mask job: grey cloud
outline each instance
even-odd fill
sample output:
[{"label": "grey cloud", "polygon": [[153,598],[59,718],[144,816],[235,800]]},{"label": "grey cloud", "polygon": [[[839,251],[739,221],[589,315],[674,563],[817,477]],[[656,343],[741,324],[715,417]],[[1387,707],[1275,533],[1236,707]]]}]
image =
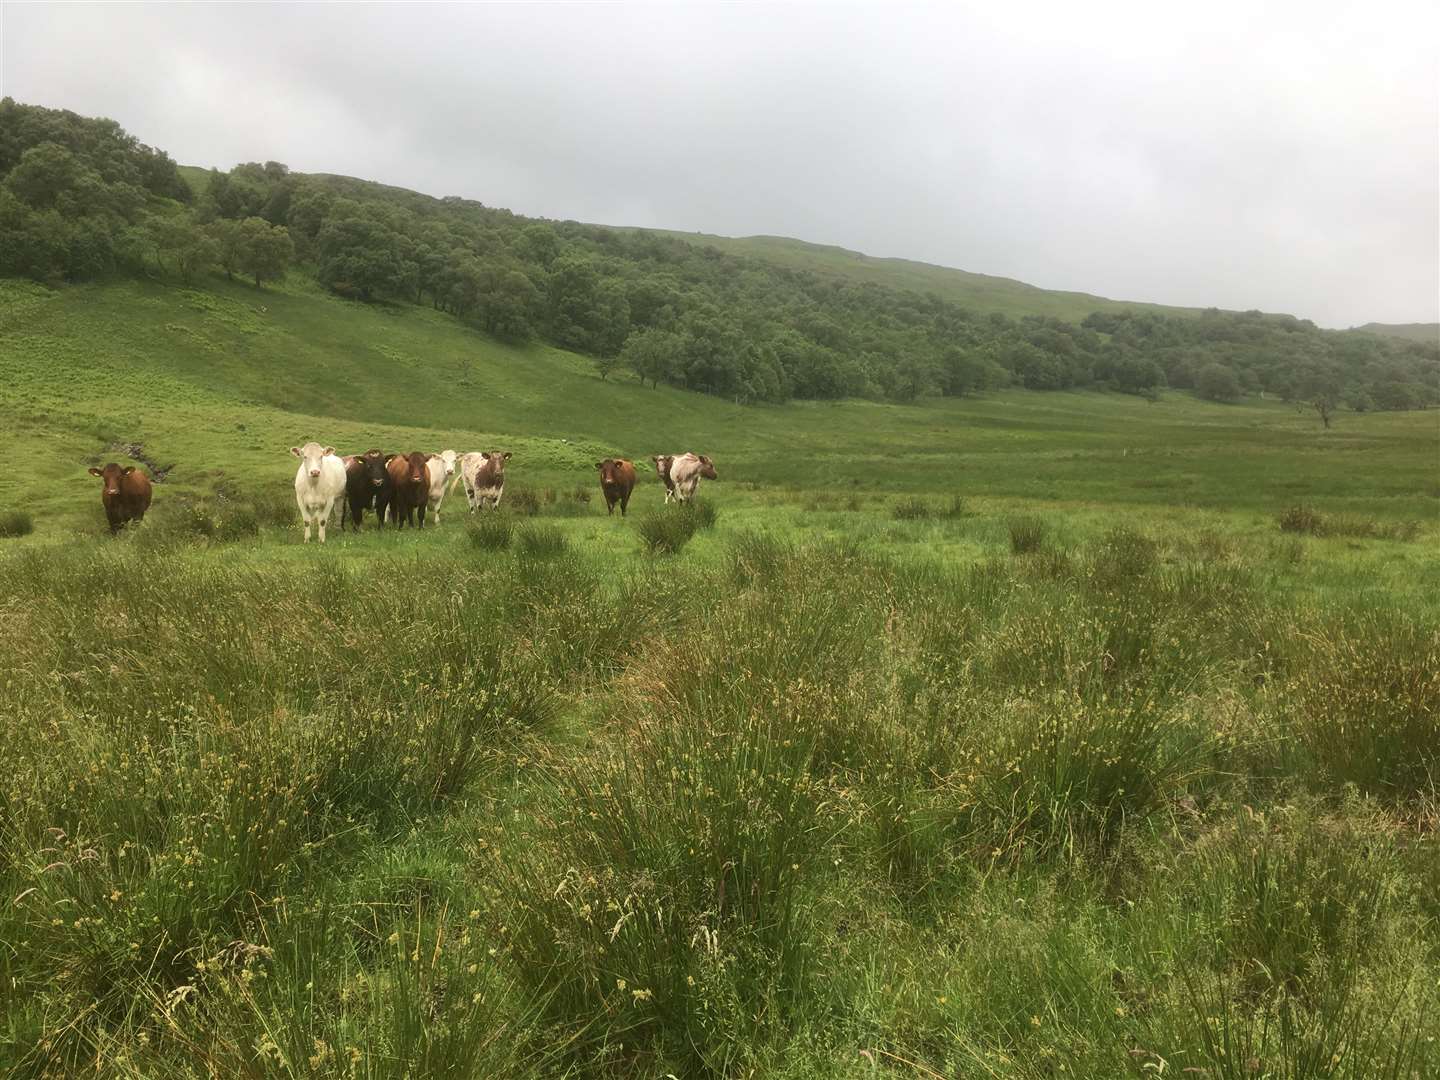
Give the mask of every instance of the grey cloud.
[{"label": "grey cloud", "polygon": [[778,233],[1125,299],[1289,311],[1327,325],[1440,318],[1438,19],[1430,3],[1342,5],[1289,3],[1194,6],[908,6],[408,5],[4,5],[2,89],[20,100],[109,116],[188,164],[280,159],[301,170],[340,172],[547,216],[733,234]]}]

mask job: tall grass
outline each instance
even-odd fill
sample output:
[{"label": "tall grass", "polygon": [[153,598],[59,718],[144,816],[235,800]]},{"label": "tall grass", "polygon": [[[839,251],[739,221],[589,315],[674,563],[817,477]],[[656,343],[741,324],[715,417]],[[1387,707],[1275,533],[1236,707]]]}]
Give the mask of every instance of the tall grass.
[{"label": "tall grass", "polygon": [[12,538],[30,534],[34,530],[33,518],[28,512],[11,510],[0,512],[0,538]]},{"label": "tall grass", "polygon": [[[560,525],[499,512],[467,519],[468,542],[416,557],[360,542],[293,563],[256,545],[99,543],[6,552],[0,564],[0,674],[10,722],[0,748],[0,1063],[10,1076],[113,1075],[614,1076],[850,1075],[863,1070],[1007,1077],[1150,1074],[1404,1076],[1434,1072],[1435,932],[1435,626],[1416,613],[1309,606],[1274,588],[1267,541],[1212,542],[1118,528],[1075,550],[973,563],[880,554],[852,536],[816,542],[776,529],[715,536],[694,557],[665,563],[570,542]],[[693,510],[670,507],[660,517],[700,529]]]}]

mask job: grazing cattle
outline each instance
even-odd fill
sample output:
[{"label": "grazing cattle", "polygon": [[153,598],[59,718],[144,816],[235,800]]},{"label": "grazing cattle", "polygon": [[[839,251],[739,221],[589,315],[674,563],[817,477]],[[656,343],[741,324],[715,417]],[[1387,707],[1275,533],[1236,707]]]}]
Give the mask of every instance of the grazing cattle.
[{"label": "grazing cattle", "polygon": [[671,459],[669,470],[670,481],[674,486],[674,498],[680,502],[690,502],[694,496],[701,478],[713,480],[717,479],[717,474],[710,459],[706,456],[688,452]]},{"label": "grazing cattle", "polygon": [[398,528],[402,520],[406,526],[416,527],[416,516],[418,511],[418,527],[423,528],[425,519],[429,488],[426,454],[417,451],[402,455],[394,455],[387,464],[393,490],[389,506],[390,519]]},{"label": "grazing cattle", "polygon": [[131,521],[142,521],[151,503],[152,493],[151,482],[144,472],[134,466],[122,466],[111,461],[102,468],[92,467],[88,469],[89,474],[102,478],[102,502],[112,536],[116,534],[122,526]]},{"label": "grazing cattle", "polygon": [[464,483],[471,512],[487,506],[496,510],[503,494],[505,480],[504,471],[506,462],[512,456],[511,452],[468,452],[460,458],[459,479]]},{"label": "grazing cattle", "polygon": [[427,462],[428,488],[428,510],[433,515],[436,526],[440,523],[440,507],[446,493],[447,481],[456,474],[457,456],[455,450],[446,450],[436,454],[429,455]]},{"label": "grazing cattle", "polygon": [[671,467],[674,460],[674,455],[654,455],[651,460],[655,463],[657,474],[664,484],[666,489],[664,502],[668,504],[674,499],[675,495],[674,483],[671,477]]},{"label": "grazing cattle", "polygon": [[318,524],[319,542],[325,543],[327,525],[336,502],[346,491],[347,477],[345,463],[335,455],[334,447],[323,447],[313,441],[301,447],[291,447],[290,452],[301,460],[295,479],[296,498],[304,524],[304,542],[309,543],[311,524]]},{"label": "grazing cattle", "polygon": [[360,528],[365,510],[379,507],[377,523],[383,526],[384,508],[389,502],[390,478],[386,466],[392,455],[387,455],[377,449],[372,449],[361,455],[347,456],[343,458],[346,468],[346,497],[341,509],[341,528],[345,527],[348,506],[348,516],[356,531]]},{"label": "grazing cattle", "polygon": [[600,482],[607,505],[607,513],[612,514],[616,504],[619,504],[623,518],[626,514],[629,499],[636,482],[636,472],[632,463],[625,459],[607,459],[595,465],[600,474]]}]

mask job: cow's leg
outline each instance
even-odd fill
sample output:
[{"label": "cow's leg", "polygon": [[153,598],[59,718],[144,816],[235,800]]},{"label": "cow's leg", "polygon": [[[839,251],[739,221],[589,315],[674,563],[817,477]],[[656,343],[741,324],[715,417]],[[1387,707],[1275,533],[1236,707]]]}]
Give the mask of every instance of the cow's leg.
[{"label": "cow's leg", "polygon": [[302,509],[302,517],[304,525],[304,529],[303,542],[307,543],[310,541],[311,521],[311,516],[308,509]]},{"label": "cow's leg", "polygon": [[626,516],[630,494],[628,491],[623,493],[620,499],[620,506],[622,514],[622,518]]},{"label": "cow's leg", "polygon": [[333,512],[333,505],[334,501],[333,499],[324,505],[319,516],[318,525],[318,538],[320,543],[325,543],[326,539],[326,535],[327,525]]},{"label": "cow's leg", "polygon": [[418,523],[417,527],[423,529],[427,512],[427,503],[422,501],[417,508]]}]

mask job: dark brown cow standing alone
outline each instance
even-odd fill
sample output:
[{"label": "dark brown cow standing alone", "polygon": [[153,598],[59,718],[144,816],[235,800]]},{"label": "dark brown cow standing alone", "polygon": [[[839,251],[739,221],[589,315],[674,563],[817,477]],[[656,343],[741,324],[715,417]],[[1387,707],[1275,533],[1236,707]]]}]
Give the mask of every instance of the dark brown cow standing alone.
[{"label": "dark brown cow standing alone", "polygon": [[389,504],[390,519],[398,528],[402,520],[406,526],[416,526],[415,516],[418,510],[418,527],[423,528],[428,504],[429,481],[427,467],[427,454],[418,451],[403,455],[396,454],[386,465],[393,487]]},{"label": "dark brown cow standing alone", "polygon": [[625,459],[606,459],[595,466],[599,470],[601,487],[607,503],[607,512],[611,515],[618,501],[623,518],[626,514],[629,499],[636,482],[636,471],[632,463]]},{"label": "dark brown cow standing alone", "polygon": [[122,526],[131,521],[142,521],[151,503],[152,493],[151,482],[144,472],[133,466],[122,466],[111,461],[102,468],[94,467],[89,468],[89,473],[102,479],[102,502],[112,535],[116,534]]}]

